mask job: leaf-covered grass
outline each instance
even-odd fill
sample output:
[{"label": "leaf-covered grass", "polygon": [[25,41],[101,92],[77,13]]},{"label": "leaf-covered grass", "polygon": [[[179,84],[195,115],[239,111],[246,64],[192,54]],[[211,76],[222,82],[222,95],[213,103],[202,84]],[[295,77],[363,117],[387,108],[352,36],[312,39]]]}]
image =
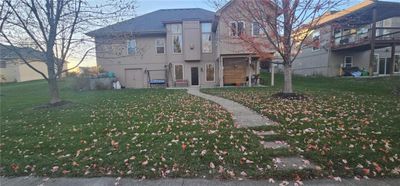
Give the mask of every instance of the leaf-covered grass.
[{"label": "leaf-covered grass", "polygon": [[161,89],[77,92],[70,89],[69,81],[61,81],[60,86],[63,99],[71,101],[71,104],[52,109],[32,109],[48,101],[46,81],[36,81],[31,82],[1,85],[1,102],[0,174],[12,176],[30,175],[47,176],[125,176],[138,178],[181,177],[218,177],[227,178],[236,177],[259,178],[268,177],[277,173],[268,171],[272,164],[271,160],[276,155],[287,153],[263,150],[258,138],[250,130],[234,128],[230,114],[218,105],[190,95],[182,90],[165,90]]},{"label": "leaf-covered grass", "polygon": [[[382,177],[399,176],[400,168],[400,97],[392,93],[395,87],[400,85],[400,77],[393,77],[373,79],[351,79],[316,77],[294,77],[294,86],[297,92],[307,95],[308,100],[297,100],[293,101],[274,98],[271,96],[281,90],[283,76],[277,75],[277,87],[252,88],[201,89],[203,92],[228,98],[243,104],[280,123],[278,130],[297,151],[320,165],[327,176],[357,176]],[[269,84],[269,74],[263,74],[264,81]]]}]

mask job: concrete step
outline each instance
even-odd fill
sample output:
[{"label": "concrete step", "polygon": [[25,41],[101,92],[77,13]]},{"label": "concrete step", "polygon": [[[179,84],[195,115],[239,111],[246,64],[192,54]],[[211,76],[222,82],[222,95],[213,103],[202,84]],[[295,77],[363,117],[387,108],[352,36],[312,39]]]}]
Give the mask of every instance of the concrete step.
[{"label": "concrete step", "polygon": [[276,135],[278,134],[274,131],[257,131],[253,130],[253,133],[257,135],[258,136],[267,136]]},{"label": "concrete step", "polygon": [[284,141],[278,141],[270,142],[264,141],[260,141],[260,142],[264,147],[266,149],[277,149],[288,148],[290,147],[289,144],[288,144]]},{"label": "concrete step", "polygon": [[313,169],[316,169],[317,166],[309,161],[305,159],[300,156],[295,156],[293,157],[278,157],[273,159],[274,165],[274,167],[278,170],[285,170],[283,171],[292,170]]}]

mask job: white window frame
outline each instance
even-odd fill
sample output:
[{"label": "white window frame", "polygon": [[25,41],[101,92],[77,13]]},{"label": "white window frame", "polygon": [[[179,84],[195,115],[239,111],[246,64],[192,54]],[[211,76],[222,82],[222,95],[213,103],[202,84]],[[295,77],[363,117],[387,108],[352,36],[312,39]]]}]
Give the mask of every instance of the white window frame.
[{"label": "white window frame", "polygon": [[[261,26],[258,22],[254,22],[254,20],[251,24],[251,32],[253,37],[259,37],[263,34],[259,33],[261,32]],[[254,24],[258,24],[259,26],[259,31],[258,35],[254,35]]]},{"label": "white window frame", "polygon": [[312,43],[312,51],[315,52],[320,50],[321,48],[321,35],[320,30],[314,30],[312,34],[312,42],[314,42],[314,38],[315,38],[317,34],[318,36],[319,44],[318,48],[316,48],[314,47],[314,43]]},{"label": "white window frame", "polygon": [[379,71],[380,69],[379,70],[380,66],[380,60],[383,59],[384,59],[385,66],[384,67],[384,74],[382,75],[387,75],[388,74],[387,71],[387,63],[389,58],[385,57],[381,58],[379,58],[378,73],[376,74],[381,75]]},{"label": "white window frame", "polygon": [[[213,41],[212,30],[211,30],[208,32],[203,32],[203,24],[211,24],[211,28],[212,27],[212,23],[201,23],[201,41],[202,53],[212,53],[213,51]],[[209,34],[211,38],[211,39],[210,51],[209,52],[205,52],[204,50],[204,46],[203,37],[205,34]]]},{"label": "white window frame", "polygon": [[346,64],[346,60],[347,58],[351,58],[351,66],[349,67],[353,67],[354,61],[353,56],[344,56],[343,67],[347,67]]},{"label": "white window frame", "polygon": [[[182,54],[183,52],[183,25],[181,24],[172,24],[170,25],[171,29],[172,45],[172,53],[175,54]],[[181,51],[179,52],[175,52],[175,48],[174,41],[175,36],[181,37],[180,38],[180,45]],[[173,32],[172,27],[175,25],[180,25],[180,32]]]},{"label": "white window frame", "polygon": [[[215,82],[216,76],[216,69],[215,71],[216,68],[214,63],[206,63],[205,66],[205,71],[204,69],[205,73],[205,82]],[[213,80],[214,81],[208,81],[207,78],[207,65],[211,65],[210,64],[212,65],[214,69]]]},{"label": "white window frame", "polygon": [[[137,47],[138,49],[137,44],[137,40],[135,39],[129,39],[131,40],[127,40],[127,46],[126,44],[127,49],[126,47],[127,53],[125,54],[130,55],[136,55],[137,53]],[[135,45],[134,52],[133,53],[129,53],[129,46],[131,41],[134,41]]]},{"label": "white window frame", "polygon": [[374,69],[374,73],[379,74],[379,68],[380,58],[379,54],[374,54],[374,58],[376,56],[377,61],[376,62],[376,68]]},{"label": "white window frame", "polygon": [[184,66],[183,64],[174,64],[174,80],[177,81],[176,76],[176,66],[182,66],[182,79],[178,79],[180,80],[184,80],[185,79]]},{"label": "white window frame", "polygon": [[[166,49],[165,45],[166,47],[166,43],[164,38],[158,38],[160,39],[156,39],[155,42],[155,50],[156,54],[165,54]],[[158,53],[158,52],[157,48],[160,47],[162,47],[157,45],[158,44],[157,41],[163,40],[164,45],[162,46],[163,48],[163,53]]]}]

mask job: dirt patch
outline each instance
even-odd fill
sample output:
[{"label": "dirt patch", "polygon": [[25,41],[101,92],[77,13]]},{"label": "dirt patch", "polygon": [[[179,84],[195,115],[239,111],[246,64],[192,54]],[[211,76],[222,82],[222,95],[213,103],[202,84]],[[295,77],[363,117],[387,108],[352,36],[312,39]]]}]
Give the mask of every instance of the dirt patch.
[{"label": "dirt patch", "polygon": [[71,101],[62,101],[60,102],[59,102],[52,104],[49,103],[41,105],[36,106],[32,109],[36,110],[43,109],[60,108],[64,108],[69,106],[73,104],[72,103]]},{"label": "dirt patch", "polygon": [[306,100],[308,99],[306,95],[294,93],[285,93],[279,92],[281,93],[277,93],[273,95],[272,96],[272,97],[281,99],[294,100]]}]

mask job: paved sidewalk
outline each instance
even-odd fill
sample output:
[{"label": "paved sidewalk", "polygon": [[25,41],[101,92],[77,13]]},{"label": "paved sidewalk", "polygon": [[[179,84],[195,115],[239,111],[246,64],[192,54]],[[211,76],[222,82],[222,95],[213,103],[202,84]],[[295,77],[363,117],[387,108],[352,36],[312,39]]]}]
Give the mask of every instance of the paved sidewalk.
[{"label": "paved sidewalk", "polygon": [[234,122],[237,126],[241,128],[254,127],[260,126],[273,125],[274,123],[270,120],[242,105],[233,101],[219,97],[206,94],[200,92],[199,88],[194,88],[190,87],[192,88],[188,88],[188,93],[214,102],[220,105],[225,109],[231,113],[232,113]]},{"label": "paved sidewalk", "polygon": [[[227,186],[276,186],[282,183],[283,185],[283,181],[276,181],[275,183],[271,183],[267,180],[251,181],[250,180],[238,181],[209,180],[203,179],[170,179],[148,180],[140,180],[128,178],[123,178],[123,179],[107,177],[95,178],[53,178],[29,177],[22,177],[10,178],[0,177],[0,185],[3,186],[84,186],[112,186],[116,185],[127,186],[138,186],[140,185],[151,186],[216,186],[220,185]],[[383,180],[373,179],[365,180],[343,179],[341,182],[327,179],[321,180],[312,180],[302,182],[306,186],[345,186],[349,185],[378,186],[398,186],[400,183],[400,179],[387,179]],[[284,182],[288,185],[294,185],[294,182]]]}]

